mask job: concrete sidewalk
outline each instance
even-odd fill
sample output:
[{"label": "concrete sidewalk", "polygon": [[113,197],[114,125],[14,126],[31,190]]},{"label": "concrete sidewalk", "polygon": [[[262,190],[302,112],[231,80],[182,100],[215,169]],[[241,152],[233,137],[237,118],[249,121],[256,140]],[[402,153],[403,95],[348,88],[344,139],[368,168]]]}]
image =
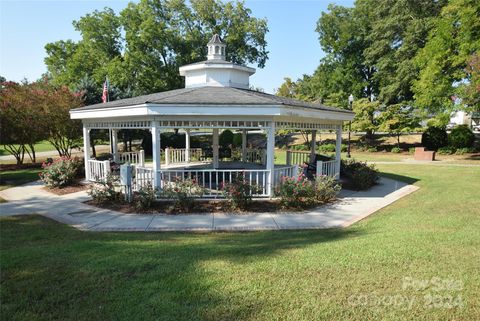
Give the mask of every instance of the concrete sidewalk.
[{"label": "concrete sidewalk", "polygon": [[415,191],[418,187],[390,179],[381,178],[380,183],[369,190],[358,192],[343,190],[337,202],[308,211],[291,213],[262,213],[235,215],[230,215],[222,213],[179,215],[145,214],[126,214],[114,211],[101,209],[84,204],[89,198],[85,191],[61,196],[52,194],[43,189],[41,183],[37,182],[1,191],[0,196],[9,202],[0,204],[0,216],[5,216],[27,214],[39,214],[82,230],[89,231],[236,231],[259,230],[300,229],[318,229],[347,227],[382,208]]}]

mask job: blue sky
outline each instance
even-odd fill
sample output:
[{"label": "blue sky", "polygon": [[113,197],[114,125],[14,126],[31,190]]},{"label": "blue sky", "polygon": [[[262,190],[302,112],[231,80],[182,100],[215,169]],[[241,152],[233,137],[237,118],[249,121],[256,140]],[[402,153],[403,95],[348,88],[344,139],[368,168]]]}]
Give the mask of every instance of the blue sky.
[{"label": "blue sky", "polygon": [[[0,0],[0,74],[10,80],[19,81],[26,77],[29,81],[38,79],[46,70],[43,60],[45,56],[44,45],[49,42],[69,39],[78,40],[80,37],[73,27],[71,22],[96,9],[100,10],[106,6],[110,7],[117,12],[123,9],[129,1],[118,0],[112,1],[10,1]],[[254,16],[262,18],[267,18],[270,31],[267,35],[269,58],[264,69],[257,69],[257,73],[251,77],[251,84],[262,88],[267,92],[271,93],[282,84],[284,77],[298,78],[305,74],[310,74],[314,71],[323,55],[318,42],[318,35],[315,31],[316,23],[322,11],[326,10],[328,4],[333,2],[346,6],[353,6],[353,0],[309,1],[247,0],[246,5],[251,9]]]}]

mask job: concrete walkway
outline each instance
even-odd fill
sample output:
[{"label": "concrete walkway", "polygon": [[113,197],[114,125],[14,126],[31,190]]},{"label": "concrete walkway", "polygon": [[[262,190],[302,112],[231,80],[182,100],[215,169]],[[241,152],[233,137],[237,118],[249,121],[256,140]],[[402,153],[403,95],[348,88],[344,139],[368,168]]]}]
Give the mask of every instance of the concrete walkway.
[{"label": "concrete walkway", "polygon": [[338,201],[333,204],[319,207],[311,211],[279,214],[269,213],[234,215],[216,213],[210,214],[177,215],[147,214],[126,214],[114,211],[101,209],[84,204],[89,198],[85,191],[62,196],[58,196],[45,191],[39,181],[33,183],[0,191],[0,196],[9,202],[0,204],[0,216],[5,216],[27,214],[39,214],[82,230],[90,231],[227,231],[264,230],[293,229],[318,229],[346,227],[364,218],[382,208],[415,191],[418,187],[390,179],[382,178],[379,184],[367,191],[358,192],[343,190]]}]

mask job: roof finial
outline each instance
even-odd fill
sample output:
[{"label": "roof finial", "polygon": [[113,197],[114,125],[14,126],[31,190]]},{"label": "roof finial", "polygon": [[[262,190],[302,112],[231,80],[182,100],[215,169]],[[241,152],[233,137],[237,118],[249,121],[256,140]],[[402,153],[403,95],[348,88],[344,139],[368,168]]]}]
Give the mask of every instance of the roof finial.
[{"label": "roof finial", "polygon": [[214,34],[210,41],[209,41],[207,45],[208,51],[207,59],[210,60],[225,60],[226,50],[226,44],[222,42],[221,38],[218,34]]}]

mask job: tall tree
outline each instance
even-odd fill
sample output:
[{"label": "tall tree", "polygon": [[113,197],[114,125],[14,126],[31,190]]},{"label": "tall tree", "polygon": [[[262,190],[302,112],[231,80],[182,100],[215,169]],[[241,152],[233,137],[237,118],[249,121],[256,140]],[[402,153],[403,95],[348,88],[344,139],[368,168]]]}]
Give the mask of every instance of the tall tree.
[{"label": "tall tree", "polygon": [[128,92],[130,96],[173,89],[182,87],[182,79],[178,73],[178,66],[202,60],[206,57],[206,43],[214,33],[219,33],[228,44],[227,59],[237,63],[254,63],[263,68],[268,57],[266,46],[265,35],[268,30],[265,19],[258,19],[252,16],[251,11],[241,2],[223,2],[219,0],[194,0],[187,3],[183,0],[168,1],[164,0],[142,0],[137,3],[129,3],[127,7],[118,14],[109,8],[91,13],[74,22],[75,29],[80,32],[82,39],[76,43],[70,40],[46,44],[47,55],[45,62],[55,84],[67,85],[71,88],[77,87],[85,75],[94,80],[100,89],[107,74],[111,83],[123,93]]},{"label": "tall tree", "polygon": [[446,4],[447,0],[360,0],[356,2],[356,9],[360,12],[369,12],[369,19],[371,27],[366,37],[367,46],[363,51],[367,64],[375,68],[374,78],[378,84],[378,100],[387,105],[411,101],[413,97],[411,86],[418,73],[418,69],[414,62],[414,57],[419,50],[424,47],[428,33],[432,27],[432,22],[439,13],[442,7]]},{"label": "tall tree", "polygon": [[[423,49],[417,54],[416,61],[421,71],[418,79],[414,84],[413,88],[417,105],[431,112],[441,112],[452,109],[454,103],[452,96],[461,97],[467,93],[462,89],[471,82],[474,87],[478,80],[475,75],[475,68],[469,64],[480,54],[480,2],[473,0],[452,0],[442,10],[440,15],[434,22],[434,26]],[[473,101],[472,109],[478,109],[478,102]],[[468,97],[475,92],[465,96],[465,102],[469,103]]]}]

